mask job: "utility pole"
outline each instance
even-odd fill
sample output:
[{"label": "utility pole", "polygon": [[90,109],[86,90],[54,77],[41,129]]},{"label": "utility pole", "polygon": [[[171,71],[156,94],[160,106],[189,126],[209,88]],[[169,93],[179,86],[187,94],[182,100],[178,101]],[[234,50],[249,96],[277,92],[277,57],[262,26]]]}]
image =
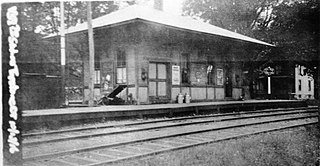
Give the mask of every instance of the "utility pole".
[{"label": "utility pole", "polygon": [[65,106],[66,104],[66,97],[65,84],[66,80],[65,75],[66,55],[65,50],[65,34],[64,13],[64,3],[62,0],[60,3],[60,25],[61,23],[60,30],[60,36],[61,54],[61,79],[62,77],[61,84],[61,88],[62,106]]},{"label": "utility pole", "polygon": [[[318,130],[320,133],[320,56],[319,56],[318,57],[318,65],[316,70],[318,70],[318,71],[314,73],[317,73],[317,84],[316,88],[318,89],[315,89],[319,92],[317,93],[318,101]],[[319,52],[320,49],[318,49],[318,55],[319,55],[319,53],[320,51]],[[319,159],[320,161],[320,153],[318,157]],[[320,48],[320,43],[319,46],[318,48]],[[319,147],[320,149],[320,146]]]},{"label": "utility pole", "polygon": [[88,27],[88,31],[89,49],[89,103],[88,101],[89,107],[90,107],[94,106],[94,77],[93,79],[94,73],[94,40],[93,35],[92,20],[91,3],[89,0],[87,3],[87,13]]}]

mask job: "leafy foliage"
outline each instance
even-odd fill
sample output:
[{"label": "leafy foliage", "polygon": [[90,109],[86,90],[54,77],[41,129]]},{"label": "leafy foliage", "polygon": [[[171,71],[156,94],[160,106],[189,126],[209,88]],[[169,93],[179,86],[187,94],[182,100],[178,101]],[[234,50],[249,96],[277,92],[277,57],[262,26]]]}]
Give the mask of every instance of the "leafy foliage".
[{"label": "leafy foliage", "polygon": [[[43,40],[42,36],[59,32],[60,24],[60,2],[46,2],[42,3],[34,2],[27,2],[25,3],[19,3],[15,4],[20,9],[19,19],[19,23],[22,29],[19,41],[19,51],[22,53],[18,60],[20,64],[21,70],[24,73],[39,73],[53,75],[60,75],[60,39],[56,38]],[[68,64],[66,65],[67,83],[69,85],[75,86],[82,83],[83,70],[82,63],[82,56],[88,52],[83,46],[87,42],[80,42],[76,45],[70,45],[68,37],[67,39],[67,47],[72,47],[74,51],[68,54]],[[64,2],[65,24],[67,28],[86,21],[87,19],[87,3],[82,1],[71,1],[67,2]],[[91,2],[93,19],[109,13],[118,10],[119,6],[113,1],[95,1]],[[128,2],[129,6],[135,2]],[[86,39],[82,39],[81,41],[86,41]],[[36,32],[42,32],[40,33],[34,33]]]},{"label": "leafy foliage", "polygon": [[183,10],[185,15],[189,15],[199,17],[204,20],[204,21],[228,30],[236,32],[253,37],[254,35],[252,30],[255,26],[258,21],[262,22],[268,20],[262,20],[260,16],[263,11],[266,11],[270,4],[269,0],[263,0],[265,1],[257,0],[243,0],[239,1],[235,0],[211,0],[205,1],[189,0],[185,0]]},{"label": "leafy foliage", "polygon": [[278,60],[293,61],[299,64],[303,64],[311,69],[317,66],[317,59],[319,39],[319,2],[315,0],[243,0],[239,1],[235,0],[208,0],[204,1],[190,0],[186,0],[184,4],[184,14],[198,17],[211,24],[236,32],[275,44],[278,48],[273,50],[267,49],[260,52],[256,52],[256,56],[250,60],[258,62],[259,66],[262,61],[280,61]]},{"label": "leafy foliage", "polygon": [[270,25],[266,31],[281,50],[281,53],[284,54],[288,61],[293,61],[303,64],[307,66],[311,69],[317,65],[316,63],[318,55],[319,33],[319,20],[320,16],[319,13],[320,11],[319,4],[316,0],[300,1],[296,1],[291,4],[288,0],[278,5],[273,7],[273,21]]},{"label": "leafy foliage", "polygon": [[[59,31],[60,23],[60,2],[52,1],[54,2],[46,2],[42,3],[36,2],[30,2],[22,3],[18,4],[21,11],[21,20],[23,30],[32,31],[40,31],[45,34],[55,33]],[[64,2],[65,14],[65,19],[66,27],[74,26],[78,23],[84,23],[87,19],[87,5],[85,1],[70,1],[68,2]],[[116,1],[92,1],[92,15],[93,19],[104,15],[114,11],[119,9],[119,7]],[[131,5],[135,3],[135,1],[129,2],[128,1],[128,5]]]},{"label": "leafy foliage", "polygon": [[253,96],[253,82],[260,74],[263,68],[267,67],[267,65],[272,65],[276,67],[280,64],[284,68],[294,67],[294,64],[303,65],[307,67],[307,72],[313,76],[316,81],[318,79],[319,51],[319,19],[320,17],[319,0],[230,0],[186,0],[183,8],[184,14],[199,18],[211,24],[236,32],[274,44],[277,48],[266,48],[261,51],[255,50],[250,53],[249,61],[245,62],[243,66],[249,71],[248,78],[250,92]]}]

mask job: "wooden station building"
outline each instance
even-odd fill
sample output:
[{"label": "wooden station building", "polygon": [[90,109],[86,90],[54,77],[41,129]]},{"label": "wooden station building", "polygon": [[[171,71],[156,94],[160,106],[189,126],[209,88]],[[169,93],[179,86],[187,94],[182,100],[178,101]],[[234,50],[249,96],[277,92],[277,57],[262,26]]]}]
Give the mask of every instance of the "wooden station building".
[{"label": "wooden station building", "polygon": [[[108,94],[119,85],[124,85],[127,87],[118,95],[125,100],[132,100],[137,104],[166,103],[171,103],[175,102],[178,94],[187,94],[191,96],[193,101],[210,101],[230,99],[239,99],[243,93],[243,62],[252,54],[254,49],[260,49],[273,45],[236,33],[187,17],[169,14],[163,11],[134,5],[126,8],[92,20],[94,35],[95,63],[95,87],[94,92],[96,99]],[[75,48],[80,42],[87,41],[88,29],[87,22],[74,27],[70,27],[67,31],[67,54],[70,55],[78,53]],[[88,52],[82,56],[83,64],[83,100],[88,102],[89,67],[89,54]]]}]

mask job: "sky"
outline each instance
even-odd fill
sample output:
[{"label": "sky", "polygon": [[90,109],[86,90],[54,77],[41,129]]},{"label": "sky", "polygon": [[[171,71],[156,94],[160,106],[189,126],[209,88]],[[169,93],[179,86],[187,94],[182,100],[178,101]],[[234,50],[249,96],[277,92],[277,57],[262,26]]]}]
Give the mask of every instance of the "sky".
[{"label": "sky", "polygon": [[164,6],[164,11],[174,14],[176,14],[181,15],[182,11],[182,6],[183,0],[163,0]]},{"label": "sky", "polygon": [[[166,12],[177,15],[181,15],[182,13],[182,4],[184,0],[163,0],[163,10]],[[139,5],[147,6],[152,7],[153,7],[153,1],[155,0],[139,0],[137,1]]]},{"label": "sky", "polygon": [[[170,13],[173,14],[181,15],[182,13],[182,4],[184,0],[163,0],[164,10],[165,11]],[[48,0],[5,0],[2,2],[25,2],[36,1],[41,2],[50,1]],[[152,7],[153,3],[153,0],[139,0],[141,1]],[[115,1],[123,1],[121,0],[113,0]],[[62,0],[64,1],[71,1],[69,0]],[[73,1],[77,1],[75,0],[70,0]]]}]

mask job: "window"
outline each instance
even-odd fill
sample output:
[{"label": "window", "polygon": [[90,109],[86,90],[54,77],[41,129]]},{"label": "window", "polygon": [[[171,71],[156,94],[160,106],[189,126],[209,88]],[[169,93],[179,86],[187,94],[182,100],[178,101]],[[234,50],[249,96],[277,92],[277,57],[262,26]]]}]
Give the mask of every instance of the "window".
[{"label": "window", "polygon": [[300,79],[298,81],[298,90],[301,91],[302,87],[302,83]]},{"label": "window", "polygon": [[100,70],[100,56],[99,55],[95,55],[94,58],[94,66],[95,70]]},{"label": "window", "polygon": [[299,65],[299,74],[302,76],[306,75],[306,71],[305,67]]},{"label": "window", "polygon": [[126,58],[125,51],[118,50],[117,55],[117,70],[116,68],[117,76],[116,74],[117,78],[117,83],[122,84],[122,83],[126,83],[127,82],[126,77],[127,76],[126,69]]},{"label": "window", "polygon": [[94,73],[94,84],[100,84],[100,70],[95,70]]},{"label": "window", "polygon": [[183,55],[182,53],[181,60],[181,71],[182,83],[186,84],[190,83],[190,55],[186,53],[184,53]]},{"label": "window", "polygon": [[217,85],[223,85],[223,69],[219,68],[221,69],[217,69]]},{"label": "window", "polygon": [[275,67],[275,74],[278,75],[282,73],[282,66],[279,65]]},{"label": "window", "polygon": [[121,84],[122,83],[126,83],[126,68],[117,68],[117,83]]},{"label": "window", "polygon": [[214,67],[213,62],[209,56],[207,58],[208,63],[207,68],[207,84],[210,85],[214,85],[214,79],[215,81],[214,72]]},{"label": "window", "polygon": [[213,73],[214,69],[213,71],[213,65],[211,64],[209,64],[207,68],[207,73],[208,85],[214,85],[214,71]]},{"label": "window", "polygon": [[312,87],[311,89],[311,80],[308,80],[308,91],[311,91]]},{"label": "window", "polygon": [[99,85],[100,85],[100,56],[96,54],[94,57],[94,84]]}]

